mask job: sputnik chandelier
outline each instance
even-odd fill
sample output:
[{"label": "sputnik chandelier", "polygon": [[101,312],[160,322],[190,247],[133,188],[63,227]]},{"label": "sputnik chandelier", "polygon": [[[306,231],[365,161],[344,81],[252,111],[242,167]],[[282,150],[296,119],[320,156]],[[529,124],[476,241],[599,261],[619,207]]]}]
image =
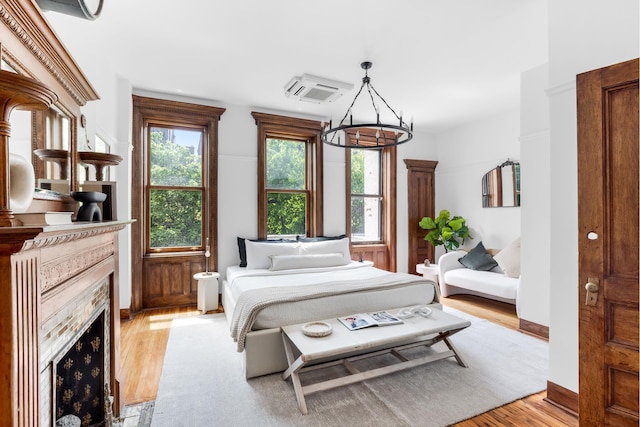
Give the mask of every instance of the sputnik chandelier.
[{"label": "sputnik chandelier", "polygon": [[[365,75],[362,80],[362,85],[344,116],[337,126],[333,127],[332,120],[327,124],[323,122],[321,138],[323,142],[329,145],[346,148],[376,149],[396,146],[410,141],[413,137],[413,122],[409,125],[403,120],[402,113],[398,115],[389,105],[383,97],[374,89],[367,71],[372,67],[372,62],[361,62],[361,66],[365,71]],[[375,116],[375,122],[367,123],[353,123],[352,108],[365,87],[369,95]],[[383,103],[397,120],[395,124],[380,122],[380,108]],[[376,96],[379,101],[376,103]]]}]

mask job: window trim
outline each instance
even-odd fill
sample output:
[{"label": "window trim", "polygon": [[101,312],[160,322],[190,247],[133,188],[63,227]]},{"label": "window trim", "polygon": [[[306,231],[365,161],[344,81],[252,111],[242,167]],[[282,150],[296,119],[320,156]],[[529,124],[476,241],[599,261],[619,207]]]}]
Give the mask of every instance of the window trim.
[{"label": "window trim", "polygon": [[[132,262],[132,294],[131,309],[133,313],[143,309],[143,258],[148,258],[168,256],[170,253],[146,253],[144,236],[148,221],[145,214],[146,204],[144,193],[146,178],[144,173],[147,156],[144,141],[146,137],[144,131],[146,123],[162,124],[180,122],[182,126],[206,127],[208,138],[208,150],[207,155],[209,162],[204,181],[209,191],[205,191],[206,199],[202,201],[209,206],[209,214],[207,218],[203,218],[210,241],[210,250],[209,267],[211,271],[217,271],[218,265],[217,211],[218,197],[217,183],[218,179],[218,123],[225,109],[217,107],[132,95],[133,116],[132,131],[132,190],[131,194],[132,216],[135,220],[132,224]],[[196,252],[187,252],[187,256],[201,256]],[[182,255],[186,252],[172,252],[171,255]]]},{"label": "window trim", "polygon": [[307,208],[306,236],[321,236],[323,232],[323,146],[320,138],[321,134],[321,125],[319,121],[282,116],[257,112],[252,112],[257,128],[258,166],[257,176],[258,182],[257,188],[258,208],[258,238],[267,238],[267,191],[272,191],[276,189],[266,189],[266,144],[267,138],[273,138],[306,142],[306,189],[309,193],[309,201]]},{"label": "window trim", "polygon": [[[397,150],[396,146],[382,148],[382,198],[381,221],[381,242],[355,242],[351,241],[351,150],[345,148],[345,202],[345,225],[346,233],[351,242],[352,253],[357,252],[357,258],[361,257],[364,252],[370,251],[379,252],[381,247],[386,248],[386,256],[385,265],[378,266],[392,272],[397,270],[397,198]],[[375,132],[379,129],[365,129],[359,128],[359,146],[376,146]],[[347,132],[346,138],[350,138],[352,144],[355,144],[355,132]],[[388,132],[387,138],[395,138],[394,132]]]}]

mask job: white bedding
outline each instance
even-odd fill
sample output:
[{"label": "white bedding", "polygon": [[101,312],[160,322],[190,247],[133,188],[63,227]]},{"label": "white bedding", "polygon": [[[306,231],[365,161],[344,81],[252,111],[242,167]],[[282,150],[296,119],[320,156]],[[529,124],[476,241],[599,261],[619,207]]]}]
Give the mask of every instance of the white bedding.
[{"label": "white bedding", "polygon": [[250,269],[233,266],[227,268],[226,278],[235,301],[242,292],[252,289],[274,286],[299,286],[310,285],[332,281],[337,278],[356,279],[360,278],[365,279],[378,276],[388,272],[371,267],[371,263],[352,262],[348,264],[340,266],[272,271],[268,269]]},{"label": "white bedding", "polygon": [[[261,309],[252,326],[252,330],[275,328],[286,325],[341,316],[359,312],[426,304],[437,302],[435,295],[435,284],[431,281],[403,273],[395,273],[396,279],[405,278],[413,283],[389,289],[368,289],[355,293],[323,296],[318,298],[292,302],[277,303]],[[385,275],[389,275],[388,271],[375,268],[368,263],[354,261],[347,265],[334,267],[273,271],[265,269],[248,269],[233,266],[228,268],[224,289],[225,310],[228,320],[232,318],[235,305],[242,292],[268,287],[294,287],[315,286],[325,283],[345,281],[345,283],[375,281]]]}]

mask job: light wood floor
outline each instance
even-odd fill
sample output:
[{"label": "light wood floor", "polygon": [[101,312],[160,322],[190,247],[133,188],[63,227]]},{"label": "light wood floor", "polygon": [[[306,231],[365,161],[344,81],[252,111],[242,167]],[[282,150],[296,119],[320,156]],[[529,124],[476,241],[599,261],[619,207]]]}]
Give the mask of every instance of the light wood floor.
[{"label": "light wood floor", "polygon": [[[122,321],[121,332],[121,358],[125,372],[125,404],[130,405],[155,400],[157,391],[172,319],[191,316],[201,313],[194,307],[181,307],[168,309],[143,311],[137,314],[133,320]],[[546,392],[541,392],[459,423],[456,427],[488,426],[497,427],[543,426],[548,427],[562,426],[577,427],[579,422],[576,417],[545,401]],[[443,299],[443,304],[478,317],[486,319],[512,329],[519,328],[514,306],[471,296],[460,295]],[[222,306],[218,311],[222,312]]]}]

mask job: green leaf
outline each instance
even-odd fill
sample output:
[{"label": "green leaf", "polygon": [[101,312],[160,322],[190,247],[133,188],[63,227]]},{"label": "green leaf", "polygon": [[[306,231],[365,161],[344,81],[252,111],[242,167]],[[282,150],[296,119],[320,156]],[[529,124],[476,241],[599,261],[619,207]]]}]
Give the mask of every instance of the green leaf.
[{"label": "green leaf", "polygon": [[441,230],[441,233],[443,240],[447,241],[450,240],[454,233],[450,228],[446,227]]},{"label": "green leaf", "polygon": [[441,210],[438,216],[436,221],[439,221],[437,222],[444,220],[445,222],[449,220],[450,216],[450,212],[447,210]]},{"label": "green leaf", "polygon": [[436,225],[432,218],[428,217],[424,217],[420,220],[419,225],[420,227],[426,230],[430,230],[436,228]]},{"label": "green leaf", "polygon": [[459,219],[453,219],[448,222],[448,226],[452,229],[456,231],[460,230],[464,224],[464,219],[463,219],[457,218]]},{"label": "green leaf", "polygon": [[440,239],[440,234],[438,230],[432,230],[425,236],[425,240],[427,240],[435,246],[442,245],[443,243]]}]

